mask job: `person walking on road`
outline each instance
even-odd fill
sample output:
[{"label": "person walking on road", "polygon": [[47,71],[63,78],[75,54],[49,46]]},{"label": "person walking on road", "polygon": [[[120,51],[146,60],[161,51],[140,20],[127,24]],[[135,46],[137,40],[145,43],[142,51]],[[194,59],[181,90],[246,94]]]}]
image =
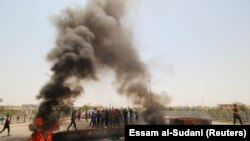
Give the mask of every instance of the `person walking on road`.
[{"label": "person walking on road", "polygon": [[235,126],[236,122],[237,118],[242,126],[243,124],[241,118],[238,112],[237,104],[234,104],[233,107],[233,122]]},{"label": "person walking on road", "polygon": [[71,117],[71,122],[67,129],[68,132],[69,130],[69,129],[72,125],[72,123],[75,129],[76,130],[77,130],[76,125],[76,121],[75,123],[76,119],[76,111],[73,111]]},{"label": "person walking on road", "polygon": [[3,128],[0,132],[1,134],[6,128],[8,131],[8,136],[10,136],[10,118],[9,113],[6,118],[5,123]]}]

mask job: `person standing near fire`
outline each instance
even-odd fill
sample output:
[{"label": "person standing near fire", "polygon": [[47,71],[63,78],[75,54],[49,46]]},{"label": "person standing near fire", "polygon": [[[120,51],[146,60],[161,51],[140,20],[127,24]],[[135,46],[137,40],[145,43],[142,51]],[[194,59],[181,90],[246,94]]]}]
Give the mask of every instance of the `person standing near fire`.
[{"label": "person standing near fire", "polygon": [[72,125],[72,123],[75,129],[76,130],[77,130],[76,125],[76,111],[75,109],[72,113],[71,118],[71,122],[67,129],[68,132],[69,130],[69,129]]},{"label": "person standing near fire", "polygon": [[3,128],[0,132],[1,134],[6,128],[8,131],[8,136],[10,136],[10,118],[9,113],[6,118],[5,123]]},{"label": "person standing near fire", "polygon": [[234,126],[236,123],[237,118],[242,126],[243,124],[241,118],[238,112],[237,104],[233,104],[233,110],[232,108],[233,112],[233,120]]},{"label": "person standing near fire", "polygon": [[77,116],[79,122],[81,118],[81,111],[78,111]]}]

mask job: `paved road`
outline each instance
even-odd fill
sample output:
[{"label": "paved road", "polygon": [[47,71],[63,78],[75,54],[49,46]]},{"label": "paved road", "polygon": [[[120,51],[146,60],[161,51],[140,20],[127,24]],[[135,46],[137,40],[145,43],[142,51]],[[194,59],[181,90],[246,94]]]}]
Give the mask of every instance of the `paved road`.
[{"label": "paved road", "polygon": [[[28,127],[29,123],[23,123],[19,124],[10,124],[11,130],[10,132],[11,136],[7,136],[7,130],[0,134],[0,141],[27,141],[28,139],[28,137],[30,137],[32,133],[29,129]],[[89,125],[88,124],[85,120],[81,120],[78,122],[77,120],[77,127],[78,129],[82,129],[91,128],[87,126]],[[70,122],[70,120],[66,121],[64,121],[60,126],[59,132],[60,131],[65,131]],[[74,130],[73,126],[71,126],[70,130]],[[4,128],[3,127],[1,124],[0,129]]]},{"label": "paved road", "polygon": [[[0,134],[0,141],[27,141],[30,136],[32,133],[28,128],[29,123],[23,123],[19,124],[11,124],[11,130],[10,132],[11,136],[7,136],[7,130]],[[88,126],[88,122],[87,122],[83,119],[78,122],[76,122],[77,124],[77,128],[79,129],[81,129],[92,128]],[[61,123],[60,127],[59,131],[65,131],[70,122],[70,120],[68,120]],[[213,124],[216,125],[228,125],[232,123],[226,122],[219,122],[213,121]],[[70,130],[74,130],[73,125],[70,129]],[[0,129],[4,128],[2,127],[4,126],[0,125]]]}]

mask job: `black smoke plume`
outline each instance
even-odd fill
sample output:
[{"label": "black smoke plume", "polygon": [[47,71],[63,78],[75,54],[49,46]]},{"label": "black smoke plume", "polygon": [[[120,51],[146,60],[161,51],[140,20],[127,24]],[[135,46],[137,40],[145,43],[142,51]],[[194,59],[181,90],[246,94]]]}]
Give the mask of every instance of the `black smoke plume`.
[{"label": "black smoke plume", "polygon": [[51,69],[53,73],[50,80],[41,90],[37,98],[43,100],[35,117],[43,117],[45,120],[44,130],[49,129],[53,125],[58,124],[58,121],[61,115],[66,114],[69,110],[67,107],[73,106],[73,100],[83,92],[83,88],[80,82],[83,80],[88,79],[97,80],[96,71],[106,67],[110,68],[115,72],[115,76],[119,86],[117,90],[119,94],[125,95],[131,98],[135,104],[143,106],[145,109],[144,115],[146,123],[151,124],[160,124],[164,123],[163,115],[160,111],[161,104],[155,99],[157,99],[154,93],[149,91],[147,85],[147,71],[145,65],[140,59],[133,43],[132,31],[125,26],[123,20],[124,15],[126,12],[127,1],[123,0],[89,0],[88,3],[84,9],[67,9],[60,15],[55,18],[55,23],[58,31],[58,35],[56,41],[56,46],[48,53],[48,60],[54,64]]}]

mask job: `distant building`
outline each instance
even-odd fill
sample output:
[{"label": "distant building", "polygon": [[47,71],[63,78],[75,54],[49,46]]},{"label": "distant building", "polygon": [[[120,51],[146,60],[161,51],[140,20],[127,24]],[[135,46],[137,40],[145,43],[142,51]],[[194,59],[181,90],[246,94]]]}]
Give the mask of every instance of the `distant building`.
[{"label": "distant building", "polygon": [[23,109],[32,110],[37,110],[38,109],[38,105],[32,104],[24,104],[21,106]]},{"label": "distant building", "polygon": [[2,105],[4,106],[0,106],[5,109],[18,110],[22,110],[22,107],[18,106],[6,105]]},{"label": "distant building", "polygon": [[218,107],[221,109],[231,109],[233,104],[237,104],[239,106],[247,106],[245,104],[238,102],[234,102],[236,103],[226,104],[218,104]]}]

